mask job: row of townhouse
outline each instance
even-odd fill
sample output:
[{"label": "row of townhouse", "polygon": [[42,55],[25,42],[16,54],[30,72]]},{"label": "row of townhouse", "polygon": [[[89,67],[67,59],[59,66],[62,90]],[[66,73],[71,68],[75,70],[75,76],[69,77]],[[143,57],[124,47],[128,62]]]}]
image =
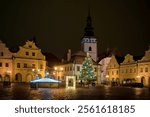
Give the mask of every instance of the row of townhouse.
[{"label": "row of townhouse", "polygon": [[145,50],[145,54],[141,59],[135,60],[138,58],[134,58],[132,55],[128,54],[127,54],[123,60],[121,57],[121,59],[113,55],[111,56],[108,65],[107,63],[106,71],[106,75],[103,77],[105,77],[107,81],[112,82],[123,83],[128,82],[132,82],[143,83],[145,87],[146,86],[150,86],[150,45],[149,48],[146,52]]},{"label": "row of townhouse", "polygon": [[41,49],[39,49],[36,45],[34,41],[30,40],[30,41],[28,40],[23,46],[19,46],[18,50],[15,52],[10,52],[9,48],[6,47],[5,43],[3,43],[0,39],[0,82],[6,81],[15,82],[28,82],[32,80],[37,75],[40,77],[44,77],[45,69],[46,65],[45,56],[42,54]]}]

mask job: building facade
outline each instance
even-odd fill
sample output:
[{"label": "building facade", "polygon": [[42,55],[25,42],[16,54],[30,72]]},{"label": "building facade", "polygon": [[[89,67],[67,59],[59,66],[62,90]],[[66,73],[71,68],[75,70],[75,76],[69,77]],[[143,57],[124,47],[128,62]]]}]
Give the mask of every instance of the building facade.
[{"label": "building facade", "polygon": [[28,82],[32,80],[37,76],[41,77],[41,78],[45,76],[45,72],[46,64],[45,57],[42,53],[41,51],[36,45],[34,41],[27,41],[24,46],[19,46],[19,50],[17,52],[13,53],[9,51],[9,50],[1,40],[0,43],[0,81],[20,82]]},{"label": "building facade", "polygon": [[112,82],[120,83],[119,74],[119,63],[118,63],[116,58],[113,54],[108,65],[106,69],[107,73],[106,78],[108,83],[114,83]]},{"label": "building facade", "polygon": [[99,63],[101,67],[101,83],[106,83],[106,79],[107,73],[106,74],[107,70],[107,67],[111,59],[111,57],[106,57],[102,59]]},{"label": "building facade", "polygon": [[[82,51],[78,51],[78,52],[71,54],[70,54],[71,55],[67,57],[70,57],[66,59],[69,60],[65,62],[60,65],[54,67],[55,71],[54,70],[54,74],[57,79],[65,82],[66,78],[66,76],[75,76],[76,78],[76,83],[80,83],[80,75],[82,68],[82,64],[86,56],[86,53]],[[99,84],[100,84],[100,65],[93,61],[94,74],[96,75],[96,83]],[[69,50],[67,55],[70,55],[68,54],[72,51]]]},{"label": "building facade", "polygon": [[125,56],[125,57],[124,61],[121,63],[120,68],[120,78],[122,82],[125,81],[131,83],[129,82],[134,82],[138,79],[136,79],[137,75],[137,61],[134,60],[132,55],[128,54]]},{"label": "building facade", "polygon": [[28,82],[32,80],[37,76],[42,77],[40,78],[44,77],[46,64],[45,58],[46,57],[42,54],[41,49],[39,49],[36,45],[34,41],[27,41],[24,46],[19,46],[19,51],[15,53],[13,53],[13,66],[14,64],[13,68],[14,70],[13,74],[14,76],[13,81],[16,82]]},{"label": "building facade", "polygon": [[149,48],[146,52],[145,50],[145,54],[141,60],[138,60],[137,67],[138,70],[137,75],[137,81],[142,83],[146,86],[149,86],[150,88],[150,45]]},{"label": "building facade", "polygon": [[132,55],[128,54],[126,55],[124,60],[122,61],[124,62],[119,63],[116,57],[114,56],[112,56],[112,59],[110,61],[106,70],[107,70],[107,76],[106,76],[109,81],[110,82],[114,82],[112,81],[119,79],[117,80],[121,83],[134,83],[134,82],[138,83],[142,83],[144,86],[149,87],[150,87],[150,45],[149,48],[146,52],[145,50],[145,55],[141,58],[143,59],[135,60],[134,61],[134,57]]},{"label": "building facade", "polygon": [[12,81],[12,76],[13,78],[12,73],[13,71],[12,66],[13,68],[12,59],[12,54],[3,42],[0,40],[0,82],[5,81]]}]

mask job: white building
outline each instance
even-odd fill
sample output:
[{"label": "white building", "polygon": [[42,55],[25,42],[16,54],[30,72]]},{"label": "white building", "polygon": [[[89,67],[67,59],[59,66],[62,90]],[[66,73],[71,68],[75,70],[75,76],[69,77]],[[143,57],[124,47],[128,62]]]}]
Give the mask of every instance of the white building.
[{"label": "white building", "polygon": [[101,66],[101,83],[102,83],[106,82],[107,70],[106,70],[109,63],[111,59],[111,57],[105,57],[107,58],[103,58],[99,63]]},{"label": "white building", "polygon": [[[66,76],[75,76],[76,78],[76,82],[78,83],[80,82],[80,78],[79,78],[82,67],[82,64],[85,59],[85,58],[87,54],[88,53],[86,53],[82,51],[78,51],[75,53],[71,54],[71,50],[69,48],[68,52],[67,61],[66,61],[60,65],[56,66],[55,66],[54,70],[55,69],[54,73],[55,77],[59,80],[65,81]],[[99,84],[100,84],[100,65],[93,61],[93,64],[94,72],[96,76],[96,83]]]}]

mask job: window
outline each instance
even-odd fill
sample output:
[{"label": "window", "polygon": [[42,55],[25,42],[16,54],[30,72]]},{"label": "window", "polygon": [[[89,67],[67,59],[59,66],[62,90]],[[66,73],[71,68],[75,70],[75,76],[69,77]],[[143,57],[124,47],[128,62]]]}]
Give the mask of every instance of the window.
[{"label": "window", "polygon": [[4,56],[4,54],[5,53],[1,52],[1,56]]},{"label": "window", "polygon": [[26,52],[27,57],[29,54],[29,52]]},{"label": "window", "polygon": [[145,72],[148,72],[148,67],[146,67],[145,70]]},{"label": "window", "polygon": [[72,67],[70,65],[70,71],[72,71]]},{"label": "window", "polygon": [[114,72],[112,70],[112,75],[114,75]]},{"label": "window", "polygon": [[32,48],[32,45],[29,45],[29,48]]},{"label": "window", "polygon": [[35,56],[35,54],[36,53],[32,52],[32,56]]},{"label": "window", "polygon": [[35,68],[35,64],[32,64],[32,68]]},{"label": "window", "polygon": [[41,69],[43,69],[43,65],[41,63],[40,68]]},{"label": "window", "polygon": [[2,62],[0,62],[0,67],[2,67]]},{"label": "window", "polygon": [[97,68],[95,66],[94,71],[95,72],[97,72]]},{"label": "window", "polygon": [[92,51],[92,47],[89,47],[89,51]]},{"label": "window", "polygon": [[134,73],[136,73],[136,68],[134,68]]},{"label": "window", "polygon": [[17,68],[20,68],[20,63],[17,63]]},{"label": "window", "polygon": [[126,69],[126,73],[128,73],[128,69]]},{"label": "window", "polygon": [[6,62],[5,67],[9,67],[9,64],[7,63]]},{"label": "window", "polygon": [[24,67],[25,68],[27,68],[27,64],[25,62]]},{"label": "window", "polygon": [[130,69],[130,73],[132,73],[132,69]]},{"label": "window", "polygon": [[118,74],[118,69],[116,72],[117,76]]},{"label": "window", "polygon": [[140,72],[143,72],[143,68],[142,69],[141,67]]},{"label": "window", "polygon": [[77,71],[80,71],[80,66],[77,66]]}]

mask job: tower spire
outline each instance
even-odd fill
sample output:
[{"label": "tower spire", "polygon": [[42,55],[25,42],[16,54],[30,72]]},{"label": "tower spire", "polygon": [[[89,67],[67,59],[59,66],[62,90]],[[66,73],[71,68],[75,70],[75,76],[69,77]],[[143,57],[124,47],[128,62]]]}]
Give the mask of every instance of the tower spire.
[{"label": "tower spire", "polygon": [[91,11],[90,4],[90,2],[88,0],[88,14],[87,19],[86,26],[84,30],[85,31],[84,36],[91,37],[89,36],[94,36],[94,32],[93,31],[94,29],[92,25]]}]

